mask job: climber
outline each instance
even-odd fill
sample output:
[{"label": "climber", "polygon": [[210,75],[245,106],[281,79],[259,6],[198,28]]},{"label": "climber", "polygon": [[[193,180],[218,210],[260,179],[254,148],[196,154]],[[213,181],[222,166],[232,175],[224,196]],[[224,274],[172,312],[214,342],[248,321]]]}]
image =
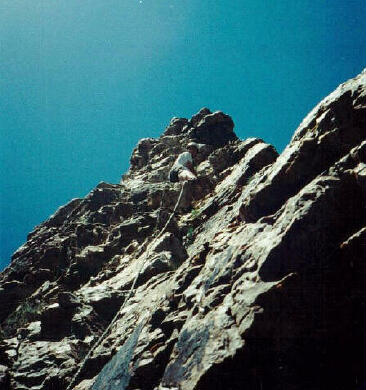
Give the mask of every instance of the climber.
[{"label": "climber", "polygon": [[187,152],[184,152],[179,155],[173,165],[169,173],[169,180],[172,182],[178,182],[193,181],[198,179],[195,173],[194,166],[194,160],[197,155],[199,151],[199,145],[193,142],[192,142],[187,145]]}]

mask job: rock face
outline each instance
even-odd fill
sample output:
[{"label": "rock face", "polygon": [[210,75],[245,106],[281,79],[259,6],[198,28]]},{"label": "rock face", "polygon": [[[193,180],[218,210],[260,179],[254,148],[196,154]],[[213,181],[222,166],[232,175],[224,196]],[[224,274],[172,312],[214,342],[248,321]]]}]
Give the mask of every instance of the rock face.
[{"label": "rock face", "polygon": [[[365,130],[366,76],[364,72],[340,86],[313,109],[300,125],[286,149],[279,156],[273,147],[256,138],[239,140],[233,131],[233,120],[225,114],[204,109],[190,119],[174,118],[159,139],[142,139],[132,153],[130,168],[118,185],[101,183],[83,199],[72,200],[29,234],[27,242],[14,253],[11,263],[1,275],[0,302],[1,340],[0,349],[0,383],[2,389],[83,390],[143,390],[332,389],[360,389],[365,385],[365,264],[363,253],[366,243],[365,203],[366,151]],[[196,162],[199,181],[185,185],[182,194],[180,184],[167,182],[168,172],[175,159],[192,139],[202,145]],[[172,218],[179,195],[181,199]]]}]

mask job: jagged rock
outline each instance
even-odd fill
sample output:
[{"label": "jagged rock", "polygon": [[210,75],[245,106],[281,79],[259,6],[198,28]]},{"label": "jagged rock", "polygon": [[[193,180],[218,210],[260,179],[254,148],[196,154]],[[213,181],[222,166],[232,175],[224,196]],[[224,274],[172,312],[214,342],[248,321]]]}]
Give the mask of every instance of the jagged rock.
[{"label": "jagged rock", "polygon": [[[142,139],[132,153],[131,166],[119,185],[101,183],[83,199],[72,200],[31,233],[26,243],[15,252],[10,265],[0,276],[0,314],[3,338],[0,344],[0,354],[11,389],[66,390],[79,367],[81,372],[74,378],[72,389],[166,390],[279,389],[331,389],[360,388],[365,381],[364,365],[365,361],[365,262],[363,258],[366,236],[365,199],[366,143],[365,138],[366,76],[364,72],[342,85],[315,107],[298,128],[288,146],[279,156],[272,146],[257,138],[239,140],[233,131],[234,124],[228,115],[204,108],[190,119],[173,118],[161,137]],[[168,173],[176,157],[192,139],[201,144],[196,164],[199,181],[185,185],[179,206],[180,184],[167,182]]]},{"label": "jagged rock", "polygon": [[140,169],[146,165],[149,159],[149,153],[152,147],[152,142],[153,144],[154,140],[149,138],[145,138],[140,140],[136,148],[133,152],[130,161],[132,170],[133,169]]},{"label": "jagged rock", "polygon": [[145,283],[153,277],[162,273],[168,272],[176,269],[178,265],[176,261],[170,252],[166,251],[162,251],[157,255],[155,255],[147,265],[142,269],[140,274],[137,280],[137,287]]},{"label": "jagged rock", "polygon": [[80,305],[80,302],[78,298],[73,294],[69,292],[65,291],[66,292],[60,292],[58,295],[58,302],[61,308],[67,309],[71,309],[76,307]]},{"label": "jagged rock", "polygon": [[8,367],[4,366],[5,365],[0,365],[0,383],[1,389],[6,390],[10,390],[10,380],[9,371]]},{"label": "jagged rock", "polygon": [[21,336],[22,339],[27,338],[30,340],[40,340],[42,335],[41,334],[41,321],[36,321],[30,323],[27,328],[24,329]]},{"label": "jagged rock", "polygon": [[193,129],[189,131],[189,136],[196,141],[203,144],[207,144],[217,146],[222,146],[229,142],[237,139],[237,137],[233,131],[234,126],[234,122],[232,121],[231,117],[219,111],[213,113],[208,114],[202,117]]},{"label": "jagged rock", "polygon": [[172,233],[166,233],[155,241],[151,249],[152,252],[159,253],[165,251],[169,251],[176,260],[177,263],[180,263],[185,260],[188,256],[186,251],[180,240],[175,237]]},{"label": "jagged rock", "polygon": [[93,329],[93,325],[95,325],[96,321],[96,317],[92,306],[88,305],[83,305],[72,317],[70,322],[71,322],[70,326],[71,332],[76,338],[84,340],[91,336],[89,335],[94,335]]},{"label": "jagged rock", "polygon": [[290,143],[273,166],[268,170],[267,174],[263,174],[261,180],[246,198],[241,213],[244,219],[248,221],[254,221],[265,215],[273,213],[279,209],[288,198],[294,195],[305,185],[347,153],[354,147],[363,141],[363,133],[361,129],[365,129],[366,121],[364,113],[365,97],[365,82],[366,76],[364,72],[354,79],[340,86],[312,110],[297,129]]},{"label": "jagged rock", "polygon": [[169,126],[166,129],[163,134],[166,135],[177,135],[183,132],[184,127],[188,128],[188,120],[185,118],[179,118],[173,117],[170,122]]},{"label": "jagged rock", "polygon": [[72,364],[75,364],[76,349],[75,345],[62,342],[52,342],[38,341],[30,343],[22,343],[18,351],[18,356],[15,365],[18,368],[11,378],[11,388],[20,389],[34,389],[40,386],[50,389],[52,383],[55,388],[65,388],[65,382],[62,376],[60,376],[60,372],[69,374],[72,369]]},{"label": "jagged rock", "polygon": [[[61,225],[70,214],[73,211],[80,205],[82,200],[78,198],[74,198],[76,199],[72,199],[69,203],[64,206],[61,206],[45,223],[47,226],[52,227],[56,227]],[[27,238],[29,239],[37,232],[37,228],[35,231],[29,234]]]},{"label": "jagged rock", "polygon": [[192,117],[190,120],[190,122],[193,127],[197,127],[198,123],[206,116],[212,114],[210,110],[206,107],[200,109],[198,113],[192,116]]},{"label": "jagged rock", "polygon": [[125,297],[125,292],[108,288],[103,285],[98,286],[89,287],[85,286],[80,293],[80,297],[87,305],[91,305],[93,308],[103,319],[107,320],[111,320],[120,307]]},{"label": "jagged rock", "polygon": [[77,390],[91,390],[91,388],[94,382],[94,379],[90,379],[92,380],[84,380],[77,385],[74,389]]},{"label": "jagged rock", "polygon": [[59,303],[54,303],[44,308],[41,314],[41,330],[43,337],[47,338],[56,339],[60,339],[69,334],[71,313],[66,309],[60,306]]}]

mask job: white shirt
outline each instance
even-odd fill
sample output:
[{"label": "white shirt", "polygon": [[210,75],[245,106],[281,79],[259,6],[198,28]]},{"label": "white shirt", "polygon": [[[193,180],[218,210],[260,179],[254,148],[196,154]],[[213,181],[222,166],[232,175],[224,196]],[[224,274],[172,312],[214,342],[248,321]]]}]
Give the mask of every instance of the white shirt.
[{"label": "white shirt", "polygon": [[187,167],[187,162],[193,163],[192,155],[188,152],[182,152],[177,158],[173,165],[173,169],[184,167],[182,168]]}]

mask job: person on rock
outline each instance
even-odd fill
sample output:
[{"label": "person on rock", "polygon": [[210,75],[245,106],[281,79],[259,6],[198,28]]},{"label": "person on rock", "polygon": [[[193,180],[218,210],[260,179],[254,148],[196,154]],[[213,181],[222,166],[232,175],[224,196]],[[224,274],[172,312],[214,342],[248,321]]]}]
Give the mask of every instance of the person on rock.
[{"label": "person on rock", "polygon": [[178,182],[193,181],[197,179],[195,172],[194,165],[194,160],[198,153],[199,149],[198,144],[192,142],[187,145],[187,151],[182,153],[178,156],[171,169],[169,173],[169,180],[172,182]]}]

